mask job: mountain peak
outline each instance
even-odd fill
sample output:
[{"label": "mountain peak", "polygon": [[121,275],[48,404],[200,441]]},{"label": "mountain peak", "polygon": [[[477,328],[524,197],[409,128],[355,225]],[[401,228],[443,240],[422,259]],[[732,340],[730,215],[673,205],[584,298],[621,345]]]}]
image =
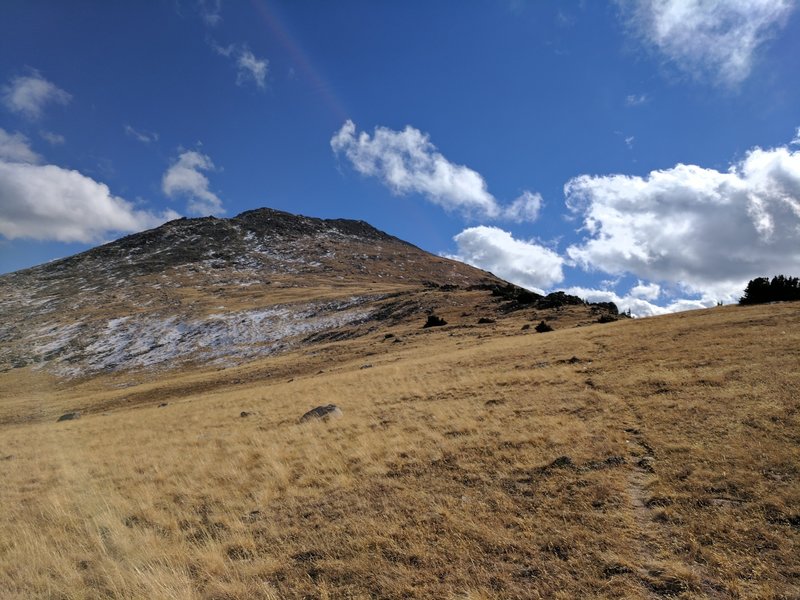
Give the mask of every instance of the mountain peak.
[{"label": "mountain peak", "polygon": [[333,232],[373,240],[402,241],[361,220],[337,219],[323,219],[298,215],[266,207],[242,212],[231,220],[256,233],[278,233],[284,235],[316,235]]}]

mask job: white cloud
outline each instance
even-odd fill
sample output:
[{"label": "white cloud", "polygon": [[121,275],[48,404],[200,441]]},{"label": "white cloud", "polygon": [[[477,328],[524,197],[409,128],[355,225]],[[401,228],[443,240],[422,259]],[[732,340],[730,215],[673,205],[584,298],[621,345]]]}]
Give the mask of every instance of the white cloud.
[{"label": "white cloud", "polygon": [[747,78],[751,71],[758,48],[784,25],[795,4],[794,0],[619,0],[634,29],[646,41],[682,70],[696,77],[709,76],[726,85],[735,85]]},{"label": "white cloud", "polygon": [[64,136],[60,134],[45,130],[39,132],[40,137],[46,141],[53,146],[62,145],[67,141]]},{"label": "white cloud", "polygon": [[543,203],[543,200],[540,194],[531,192],[526,190],[510,205],[504,208],[502,212],[504,218],[514,222],[532,222],[537,219]]},{"label": "white cloud", "polygon": [[32,120],[40,118],[46,106],[52,104],[67,104],[71,99],[71,95],[59,87],[43,78],[38,71],[33,70],[30,75],[13,78],[9,84],[3,87],[3,102],[7,109]]},{"label": "white cloud", "polygon": [[140,131],[127,124],[124,127],[124,132],[131,138],[141,142],[147,144],[158,141],[159,137],[158,133],[154,132]]},{"label": "white cloud", "polygon": [[658,299],[661,293],[661,289],[659,285],[655,283],[644,283],[640,280],[637,285],[631,288],[629,294],[634,297],[652,301]]},{"label": "white cloud", "polygon": [[632,149],[634,144],[635,138],[634,136],[626,136],[624,139],[626,146],[630,149]]},{"label": "white cloud", "polygon": [[625,100],[625,105],[629,107],[634,107],[643,105],[647,103],[650,99],[648,95],[643,93],[644,94],[632,94],[627,96]]},{"label": "white cloud", "polygon": [[486,183],[480,174],[467,167],[449,162],[429,140],[428,136],[408,125],[402,132],[383,127],[376,127],[373,137],[362,131],[357,137],[355,124],[349,119],[331,139],[331,146],[335,153],[344,153],[358,172],[364,175],[377,177],[396,194],[420,193],[447,210],[459,210],[469,215],[495,218],[500,215],[500,207],[495,199],[487,190]]},{"label": "white cloud", "polygon": [[237,79],[237,84],[242,85],[248,81],[252,80],[260,88],[264,89],[268,66],[268,59],[258,59],[249,49],[243,49],[239,54],[236,63],[238,68]]},{"label": "white cloud", "polygon": [[798,127],[796,131],[795,136],[790,143],[790,145],[800,145],[800,127]]},{"label": "white cloud", "polygon": [[478,226],[466,229],[454,237],[458,247],[457,254],[449,257],[491,272],[499,277],[523,287],[540,293],[563,280],[562,266],[564,261],[557,253],[534,242],[514,239],[510,233],[496,227]]},{"label": "white cloud", "polygon": [[584,269],[598,269],[613,274],[631,273],[645,280],[668,282],[693,293],[703,293],[726,301],[740,294],[748,279],[767,274],[800,272],[800,151],[792,152],[786,147],[767,150],[754,148],[743,160],[724,172],[683,164],[642,177],[621,175],[575,177],[564,186],[567,205],[573,213],[582,217],[586,238],[567,249],[567,255]]},{"label": "white cloud", "polygon": [[268,59],[259,59],[244,45],[231,44],[227,46],[222,46],[212,39],[208,40],[208,42],[216,53],[227,58],[233,58],[237,71],[236,83],[241,86],[250,81],[254,82],[259,88],[264,89],[266,84],[266,77],[268,73],[269,62]]},{"label": "white cloud", "polygon": [[208,26],[213,27],[219,24],[222,20],[221,13],[221,0],[197,0],[197,7],[201,17]]},{"label": "white cloud", "polygon": [[697,309],[713,307],[718,302],[714,299],[706,297],[698,300],[694,299],[674,299],[665,306],[660,306],[653,303],[647,298],[637,296],[634,292],[640,286],[636,286],[627,294],[621,296],[612,290],[577,287],[566,288],[565,293],[577,296],[589,302],[614,302],[621,313],[629,310],[634,317],[646,317]]},{"label": "white cloud", "polygon": [[136,210],[131,203],[111,194],[107,186],[77,172],[52,165],[40,165],[0,160],[0,235],[10,239],[23,238],[69,242],[97,242],[116,232],[133,232],[156,226],[179,215],[171,210],[158,215],[147,211]]},{"label": "white cloud", "polygon": [[213,50],[218,54],[227,58],[231,57],[235,50],[236,50],[236,46],[234,44],[230,44],[227,46],[222,46],[215,41],[215,40],[211,38],[207,38],[207,41]]},{"label": "white cloud", "polygon": [[199,216],[224,214],[221,199],[209,189],[209,179],[200,171],[209,171],[215,168],[213,163],[208,156],[195,151],[185,151],[179,155],[177,160],[164,174],[162,180],[162,190],[169,198],[184,197],[188,200],[187,211]]},{"label": "white cloud", "polygon": [[30,148],[27,137],[20,133],[10,134],[0,127],[0,161],[18,162],[34,164],[40,162],[41,157]]},{"label": "white cloud", "polygon": [[418,193],[423,195],[430,201],[449,211],[458,211],[467,216],[518,221],[536,219],[541,203],[541,196],[526,191],[509,206],[503,208],[488,191],[485,180],[479,173],[465,166],[452,163],[443,156],[430,141],[428,135],[408,125],[402,132],[383,127],[376,127],[372,137],[366,132],[356,133],[356,125],[349,119],[331,139],[330,144],[336,154],[344,154],[356,170],[363,175],[376,177],[396,195]]}]

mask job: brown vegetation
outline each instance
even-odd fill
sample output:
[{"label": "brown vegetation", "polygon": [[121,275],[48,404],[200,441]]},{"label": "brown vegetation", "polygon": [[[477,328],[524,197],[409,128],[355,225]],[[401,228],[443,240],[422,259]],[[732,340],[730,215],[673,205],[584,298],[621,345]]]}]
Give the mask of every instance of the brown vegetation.
[{"label": "brown vegetation", "polygon": [[[64,383],[25,368],[0,375],[0,598],[655,598],[796,598],[800,596],[800,421],[800,315],[795,304],[710,309],[658,318],[573,327],[567,308],[546,336],[520,329],[546,315],[520,310],[481,327],[457,305],[444,314],[449,325],[421,330],[422,320],[343,341],[321,343],[226,370],[194,369],[165,373],[118,373]],[[298,418],[312,407],[331,403],[343,409],[339,420],[298,424]],[[80,420],[56,422],[59,414],[80,410]]]}]

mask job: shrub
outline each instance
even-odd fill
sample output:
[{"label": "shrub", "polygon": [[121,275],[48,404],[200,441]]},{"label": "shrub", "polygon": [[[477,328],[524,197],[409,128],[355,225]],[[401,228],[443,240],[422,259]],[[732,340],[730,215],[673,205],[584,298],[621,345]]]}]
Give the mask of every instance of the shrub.
[{"label": "shrub", "polygon": [[448,323],[444,319],[435,315],[429,315],[426,322],[423,326],[423,328],[427,328],[446,325]]},{"label": "shrub", "polygon": [[551,293],[544,297],[536,301],[536,308],[541,309],[562,308],[560,307],[571,305],[581,305],[586,303],[582,299],[576,296],[570,295],[562,291]]},{"label": "shrub", "polygon": [[539,333],[549,332],[553,331],[553,328],[544,321],[541,321],[537,326],[536,324],[535,330]]},{"label": "shrub", "polygon": [[596,323],[607,323],[614,322],[618,320],[618,317],[614,315],[610,314],[603,314],[597,319]]}]

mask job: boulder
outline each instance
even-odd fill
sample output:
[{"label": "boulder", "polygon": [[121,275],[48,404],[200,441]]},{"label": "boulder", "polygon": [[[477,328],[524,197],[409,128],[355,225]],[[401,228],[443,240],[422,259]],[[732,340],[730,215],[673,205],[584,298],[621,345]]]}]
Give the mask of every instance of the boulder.
[{"label": "boulder", "polygon": [[71,413],[66,413],[60,416],[57,420],[57,422],[73,420],[79,419],[81,415],[80,412],[69,412]]},{"label": "boulder", "polygon": [[332,403],[324,406],[318,406],[305,413],[300,419],[300,423],[306,422],[312,420],[322,420],[326,421],[332,418],[341,418],[343,413],[340,408]]}]

